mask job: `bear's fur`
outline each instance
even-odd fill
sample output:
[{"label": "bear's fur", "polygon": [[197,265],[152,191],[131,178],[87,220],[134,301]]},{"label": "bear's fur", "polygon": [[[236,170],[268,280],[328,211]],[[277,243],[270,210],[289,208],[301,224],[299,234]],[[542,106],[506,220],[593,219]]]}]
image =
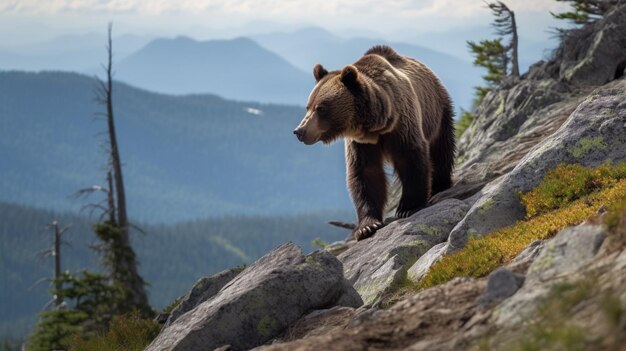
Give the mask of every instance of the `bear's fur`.
[{"label": "bear's fur", "polygon": [[307,145],[320,141],[328,143],[340,137],[345,137],[347,173],[347,183],[356,208],[358,223],[354,232],[356,239],[360,240],[372,235],[383,226],[383,212],[387,197],[387,183],[383,166],[384,160],[391,163],[402,186],[402,194],[396,213],[397,217],[404,218],[426,206],[430,195],[450,188],[455,149],[453,113],[451,100],[446,90],[434,73],[423,64],[411,58],[401,56],[388,46],[374,46],[358,61],[339,70],[329,72],[319,64],[314,67],[313,73],[317,83],[309,96],[306,115],[294,134]]}]

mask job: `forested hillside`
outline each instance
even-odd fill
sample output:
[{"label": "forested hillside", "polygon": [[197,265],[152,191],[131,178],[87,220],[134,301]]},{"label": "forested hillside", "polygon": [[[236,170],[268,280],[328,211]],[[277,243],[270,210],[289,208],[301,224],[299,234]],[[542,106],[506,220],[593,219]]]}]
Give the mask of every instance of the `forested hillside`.
[{"label": "forested hillside", "polygon": [[[346,209],[351,207],[345,187],[343,145],[338,143],[330,147],[305,147],[297,141],[292,132],[304,113],[304,108],[229,101],[212,95],[173,96],[152,93],[122,84],[114,84],[114,104],[118,134],[127,185],[130,215],[136,219],[154,222],[167,222],[232,214],[272,215],[291,214],[321,209]],[[95,80],[84,75],[56,72],[31,73],[17,72],[0,72],[0,170],[0,200],[60,210],[77,210],[83,202],[67,199],[79,188],[103,183],[105,155],[100,144],[106,139],[98,134],[105,130],[105,122],[94,115],[103,109],[94,100]]]},{"label": "forested hillside", "polygon": [[[139,225],[146,233],[133,232],[133,241],[140,263],[139,271],[149,283],[148,291],[151,305],[161,309],[182,294],[199,278],[230,267],[252,262],[270,249],[284,242],[291,241],[300,245],[307,251],[313,250],[312,240],[316,238],[326,241],[342,240],[348,232],[328,225],[326,221],[334,219],[350,219],[352,214],[348,212],[333,213],[326,212],[282,217],[232,217],[197,220],[170,225]],[[51,258],[37,259],[37,253],[52,246],[52,232],[46,229],[46,225],[56,218],[62,226],[71,225],[64,239],[69,243],[62,248],[62,268],[73,273],[84,269],[99,270],[97,255],[89,247],[97,242],[90,225],[95,222],[86,217],[0,202],[0,267],[0,294],[0,338],[9,335],[25,335],[38,313],[50,299],[47,281],[32,287],[39,278],[51,276],[53,271]]]}]

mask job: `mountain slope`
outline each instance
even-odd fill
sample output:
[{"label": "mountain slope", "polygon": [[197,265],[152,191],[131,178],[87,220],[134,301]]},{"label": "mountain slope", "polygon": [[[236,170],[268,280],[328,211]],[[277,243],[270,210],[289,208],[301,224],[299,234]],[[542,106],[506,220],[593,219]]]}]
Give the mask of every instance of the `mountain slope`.
[{"label": "mountain slope", "polygon": [[[106,34],[86,33],[88,34],[68,35],[61,36],[51,40],[34,44],[0,48],[0,69],[4,70],[13,69],[37,71],[44,70],[62,70],[78,72],[95,72],[100,73],[99,65],[105,57]],[[151,37],[132,35],[121,35],[113,38],[113,42],[116,60],[121,59],[141,48],[149,41]]]},{"label": "mountain slope", "polygon": [[[238,103],[207,95],[178,97],[156,94],[121,84],[114,84],[114,101],[118,136],[125,173],[130,216],[142,221],[163,222],[229,214],[285,214],[321,209],[351,208],[345,185],[343,147],[340,142],[328,148],[319,146],[305,147],[298,142],[291,132],[300,120],[303,112],[301,108],[253,103]],[[105,156],[100,144],[106,140],[100,133],[106,128],[103,119],[94,119],[94,114],[103,110],[94,100],[95,80],[82,75],[54,72],[34,73],[0,72],[0,165],[0,200],[60,210],[76,210],[85,202],[67,199],[79,188],[103,183]]]},{"label": "mountain slope", "polygon": [[283,32],[254,36],[253,39],[268,49],[277,53],[302,70],[309,72],[316,63],[320,63],[329,69],[338,69],[357,60],[372,46],[380,44],[388,44],[401,54],[412,57],[426,64],[438,75],[450,92],[456,107],[470,108],[473,95],[473,87],[481,84],[480,71],[469,62],[426,48],[406,43],[394,42],[373,38],[357,38],[345,39],[334,35],[320,28],[314,27],[290,33]]},{"label": "mountain slope", "polygon": [[[150,302],[155,308],[162,308],[184,293],[186,288],[207,273],[214,273],[229,267],[251,262],[275,246],[288,241],[297,243],[309,251],[314,249],[311,242],[316,236],[326,241],[339,240],[345,236],[345,230],[332,227],[324,223],[330,218],[341,219],[352,214],[348,212],[325,212],[303,215],[276,217],[234,217],[199,220],[171,225],[140,225],[147,234],[133,233],[133,242],[140,264],[139,271],[149,283],[148,289]],[[31,288],[36,281],[53,273],[51,259],[37,260],[36,253],[52,246],[52,235],[45,226],[55,219],[63,226],[71,225],[64,238],[70,245],[62,247],[62,268],[76,274],[82,269],[99,270],[96,255],[87,247],[97,241],[90,226],[94,222],[86,217],[0,202],[0,285],[5,288],[0,290],[0,337],[24,335],[35,320],[37,314],[50,299],[47,283]]]},{"label": "mountain slope", "polygon": [[165,93],[177,94],[198,93],[214,93],[231,99],[281,103],[304,104],[309,91],[313,85],[313,79],[287,62],[277,55],[263,48],[251,40],[244,38],[229,40],[213,40],[201,42],[185,37],[178,37],[174,39],[156,39],[143,48],[120,62],[117,67],[118,79],[143,88]]}]

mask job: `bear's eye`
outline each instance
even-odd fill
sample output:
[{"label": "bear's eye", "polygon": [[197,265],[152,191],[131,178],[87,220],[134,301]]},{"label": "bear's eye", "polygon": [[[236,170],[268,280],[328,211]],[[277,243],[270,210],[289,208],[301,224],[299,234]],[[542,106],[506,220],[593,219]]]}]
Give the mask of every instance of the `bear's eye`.
[{"label": "bear's eye", "polygon": [[327,110],[326,106],[322,105],[317,105],[315,111],[320,114],[324,114]]}]

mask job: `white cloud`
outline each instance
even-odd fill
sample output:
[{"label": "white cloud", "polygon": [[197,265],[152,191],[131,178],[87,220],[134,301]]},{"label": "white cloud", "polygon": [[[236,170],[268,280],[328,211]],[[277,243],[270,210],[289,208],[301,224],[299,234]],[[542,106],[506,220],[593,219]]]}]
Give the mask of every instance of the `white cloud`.
[{"label": "white cloud", "polygon": [[[51,30],[41,31],[41,35],[56,35],[79,30],[101,31],[109,20],[115,22],[118,29],[156,35],[169,35],[184,34],[204,38],[218,36],[244,35],[251,32],[266,31],[275,29],[267,23],[272,23],[282,27],[294,28],[314,25],[326,27],[339,33],[344,29],[349,29],[387,34],[407,29],[420,33],[456,29],[470,26],[483,25],[491,21],[490,13],[482,0],[257,0],[0,0],[0,40],[18,40],[10,33],[12,28],[31,28],[44,26]],[[537,13],[545,18],[549,17],[548,11],[558,11],[568,5],[552,0],[504,0],[521,17]]]},{"label": "white cloud", "polygon": [[[329,16],[334,17],[346,15],[361,15],[376,16],[387,15],[404,17],[408,16],[469,17],[484,11],[484,3],[479,0],[387,0],[383,2],[379,0],[328,0],[322,1],[308,0],[147,0],[0,0],[0,12],[23,13],[39,13],[52,14],[86,12],[99,12],[103,14],[127,13],[131,12],[144,15],[165,15],[173,13],[194,15],[205,14],[225,14],[277,18],[284,17],[299,18],[315,16]],[[509,0],[505,2],[513,9],[519,11],[548,11],[563,7],[563,3],[558,3],[554,0]]]}]

